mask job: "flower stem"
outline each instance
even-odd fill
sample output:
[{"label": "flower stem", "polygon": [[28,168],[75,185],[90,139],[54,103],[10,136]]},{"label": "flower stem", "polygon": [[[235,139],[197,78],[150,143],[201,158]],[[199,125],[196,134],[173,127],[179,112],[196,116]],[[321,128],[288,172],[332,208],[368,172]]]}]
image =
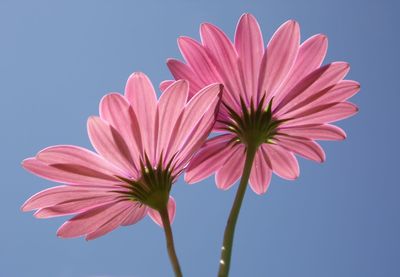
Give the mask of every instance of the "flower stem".
[{"label": "flower stem", "polygon": [[176,254],[173,237],[169,218],[167,207],[163,208],[164,209],[159,210],[160,215],[163,223],[166,240],[166,244],[170,260],[176,277],[181,277],[183,276],[181,270],[178,259]]},{"label": "flower stem", "polygon": [[218,276],[221,277],[227,277],[229,273],[230,264],[232,248],[235,229],[236,224],[240,210],[243,199],[246,191],[247,185],[249,179],[252,166],[258,147],[257,145],[248,145],[246,152],[246,158],[240,183],[231,210],[226,226],[224,234],[223,244],[221,250],[221,254],[219,271]]}]

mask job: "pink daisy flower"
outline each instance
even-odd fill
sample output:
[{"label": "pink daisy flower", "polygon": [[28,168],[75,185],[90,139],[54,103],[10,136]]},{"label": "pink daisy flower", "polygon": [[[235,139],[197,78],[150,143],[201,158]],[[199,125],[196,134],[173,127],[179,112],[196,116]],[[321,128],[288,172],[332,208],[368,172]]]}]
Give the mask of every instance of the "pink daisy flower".
[{"label": "pink daisy flower", "polygon": [[37,210],[35,214],[36,218],[46,218],[75,214],[72,218],[64,223],[57,231],[57,235],[63,238],[86,236],[87,240],[95,239],[119,227],[134,224],[148,215],[160,226],[165,226],[165,220],[173,220],[175,213],[175,201],[169,196],[172,185],[185,167],[195,151],[204,143],[214,123],[220,99],[220,84],[213,84],[205,87],[188,100],[189,89],[186,81],[182,80],[174,82],[167,88],[158,101],[150,80],[142,73],[134,73],[128,79],[124,95],[113,93],[104,96],[100,104],[100,117],[94,116],[89,118],[87,126],[90,140],[96,152],[72,145],[62,145],[49,147],[39,152],[36,156],[23,161],[23,167],[30,172],[43,178],[63,184],[37,193],[25,202],[22,207],[23,211]]},{"label": "pink daisy flower", "polygon": [[[194,96],[199,88],[213,82],[221,82],[224,86],[222,102],[214,129],[219,134],[208,140],[191,161],[185,175],[185,180],[190,183],[195,183],[215,173],[216,184],[219,189],[228,189],[242,176],[225,230],[218,276],[228,276],[235,228],[238,216],[248,182],[255,193],[262,194],[266,192],[270,183],[272,172],[283,178],[291,180],[299,177],[299,166],[295,154],[319,162],[323,162],[326,154],[316,140],[341,140],[345,138],[344,131],[330,123],[355,115],[358,107],[346,101],[358,92],[360,87],[357,82],[344,79],[349,70],[349,65],[344,62],[335,62],[321,66],[327,50],[327,38],[321,34],[313,36],[300,44],[300,32],[298,23],[291,19],[279,27],[265,49],[260,28],[255,18],[249,14],[244,14],[240,19],[236,29],[234,43],[217,27],[208,23],[202,24],[200,30],[201,42],[182,36],[177,40],[186,64],[174,59],[168,60],[167,64],[175,79],[187,79],[190,83],[190,95]],[[172,81],[166,81],[161,84],[162,90]]]},{"label": "pink daisy flower", "polygon": [[[177,42],[186,63],[170,58],[167,63],[170,70],[175,79],[187,79],[190,83],[190,96],[193,97],[198,89],[210,83],[219,82],[224,85],[222,101],[214,131],[219,134],[208,140],[190,163],[184,178],[188,183],[195,183],[215,173],[216,184],[219,189],[228,189],[240,178],[245,162],[246,150],[250,145],[256,151],[249,181],[251,189],[258,194],[265,193],[270,183],[272,172],[285,179],[293,180],[299,176],[299,166],[295,154],[317,162],[323,162],[326,154],[316,140],[343,140],[346,136],[344,131],[331,123],[354,115],[358,108],[347,100],[360,90],[357,82],[344,79],[349,70],[349,65],[344,62],[335,62],[321,66],[327,50],[327,37],[321,34],[314,35],[300,44],[300,30],[297,22],[290,20],[279,27],[265,49],[261,31],[256,19],[250,14],[245,14],[239,19],[233,44],[229,39],[218,27],[206,22],[200,26],[201,42],[188,37],[180,37]],[[173,81],[164,81],[160,87],[163,89]]]}]

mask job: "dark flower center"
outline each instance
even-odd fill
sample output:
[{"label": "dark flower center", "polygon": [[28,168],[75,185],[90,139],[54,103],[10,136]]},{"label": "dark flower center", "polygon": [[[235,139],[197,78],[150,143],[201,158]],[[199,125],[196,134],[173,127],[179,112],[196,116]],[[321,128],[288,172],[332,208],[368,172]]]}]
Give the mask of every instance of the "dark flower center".
[{"label": "dark flower center", "polygon": [[162,165],[162,156],[160,159],[156,167],[153,166],[146,155],[145,157],[145,162],[141,161],[140,165],[141,177],[137,180],[133,180],[119,176],[115,176],[126,184],[122,186],[129,190],[122,193],[133,201],[137,201],[150,207],[156,210],[160,210],[166,207],[168,201],[171,188],[175,178],[176,177],[172,174],[173,166],[171,166],[172,160],[164,167]]},{"label": "dark flower center", "polygon": [[272,114],[272,98],[265,109],[263,108],[265,99],[265,95],[260,101],[256,108],[252,100],[249,109],[242,98],[240,99],[241,105],[241,112],[239,113],[235,111],[230,107],[224,103],[223,104],[228,111],[230,117],[230,121],[220,121],[226,125],[226,130],[236,135],[231,141],[233,143],[242,143],[247,146],[251,144],[257,147],[264,143],[271,143],[273,138],[277,132],[277,128],[284,120],[275,119]]}]

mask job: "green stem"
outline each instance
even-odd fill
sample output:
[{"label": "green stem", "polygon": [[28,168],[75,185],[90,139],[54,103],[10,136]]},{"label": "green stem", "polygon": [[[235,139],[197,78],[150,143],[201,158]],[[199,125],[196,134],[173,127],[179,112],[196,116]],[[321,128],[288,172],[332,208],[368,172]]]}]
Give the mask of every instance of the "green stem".
[{"label": "green stem", "polygon": [[164,228],[165,235],[166,239],[166,244],[170,260],[176,277],[183,277],[180,267],[178,259],[176,254],[172,232],[170,222],[167,208],[166,207],[158,211],[161,217]]},{"label": "green stem", "polygon": [[239,187],[238,188],[225,229],[223,243],[221,250],[221,254],[219,271],[218,276],[221,277],[227,277],[229,273],[230,264],[232,248],[235,229],[236,224],[242,203],[246,190],[252,166],[258,146],[254,145],[248,145],[246,152],[246,158],[244,167]]}]

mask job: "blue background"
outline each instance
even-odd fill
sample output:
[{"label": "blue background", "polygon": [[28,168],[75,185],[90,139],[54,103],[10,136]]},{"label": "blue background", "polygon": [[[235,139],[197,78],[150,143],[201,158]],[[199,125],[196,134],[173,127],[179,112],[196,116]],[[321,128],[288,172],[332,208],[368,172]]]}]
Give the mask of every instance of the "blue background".
[{"label": "blue background", "polygon": [[[241,213],[236,235],[231,276],[400,276],[399,167],[399,49],[398,14],[400,6],[395,1],[111,1],[0,1],[0,65],[1,183],[0,276],[172,276],[164,244],[163,231],[148,218],[134,226],[121,228],[102,238],[89,242],[83,239],[61,240],[54,233],[65,218],[37,220],[29,213],[19,212],[19,206],[32,194],[53,184],[29,174],[20,167],[21,160],[52,144],[75,144],[91,148],[86,133],[86,120],[89,115],[98,114],[98,102],[109,91],[122,91],[129,73],[140,70],[148,74],[155,84],[170,77],[164,61],[169,57],[180,57],[176,43],[178,35],[187,35],[198,38],[199,23],[207,21],[217,24],[232,37],[238,19],[243,12],[252,12],[259,20],[266,42],[278,25],[291,18],[298,20],[302,29],[302,40],[321,31],[329,36],[329,48],[326,62],[342,59],[351,63],[352,69],[348,77],[362,83],[362,90],[353,100],[360,108],[359,115],[339,123],[348,133],[347,141],[322,143],[328,155],[323,165],[301,159],[301,176],[296,182],[290,182],[274,177],[267,195],[258,196],[248,190]],[[212,176],[198,185],[188,186],[181,179],[172,190],[179,206],[173,227],[179,256],[186,276],[216,276],[220,244],[226,219],[236,188],[227,192],[216,190]]]}]

